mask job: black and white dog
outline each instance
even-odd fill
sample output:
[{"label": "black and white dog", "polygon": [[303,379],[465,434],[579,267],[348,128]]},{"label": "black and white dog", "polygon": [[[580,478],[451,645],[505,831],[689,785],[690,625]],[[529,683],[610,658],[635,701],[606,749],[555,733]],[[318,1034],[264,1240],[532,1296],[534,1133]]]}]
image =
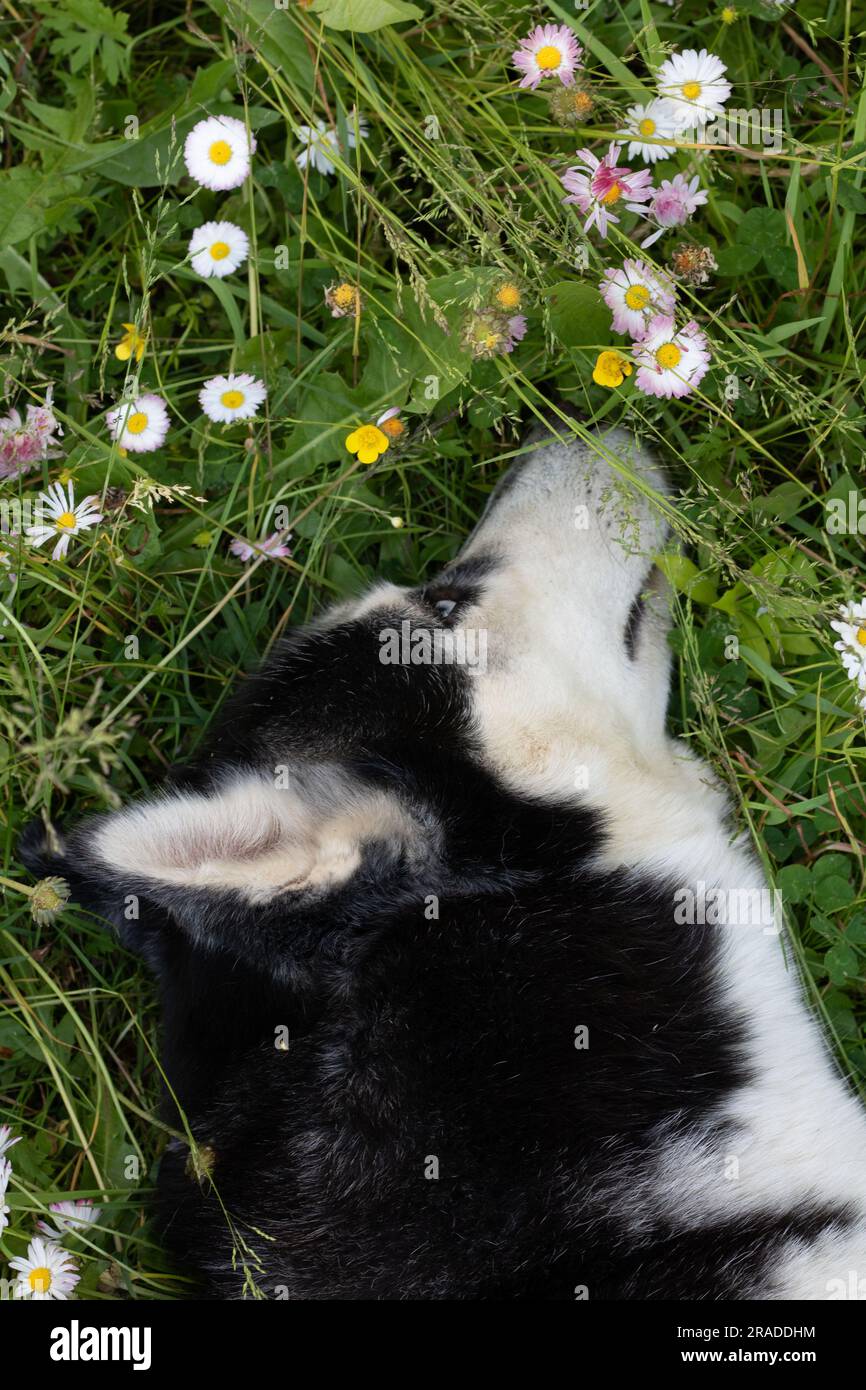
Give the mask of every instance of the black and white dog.
[{"label": "black and white dog", "polygon": [[651,558],[665,541],[665,480],[632,440],[616,432],[582,445],[548,436],[506,475],[460,556],[434,581],[409,590],[384,583],[281,642],[262,670],[244,683],[200,754],[160,797],[84,823],[54,856],[30,844],[30,865],[67,876],[79,900],[109,919],[156,972],[164,1011],[164,1065],[178,1107],[170,1118],[194,1143],[171,1142],[159,1174],[163,1236],[210,1297],[376,1300],[829,1298],[849,1296],[866,1274],[866,1117],[836,1070],[775,922],[739,909],[766,894],[760,867],[729,829],[727,803],[709,771],[664,731],[670,672],[664,594]]}]

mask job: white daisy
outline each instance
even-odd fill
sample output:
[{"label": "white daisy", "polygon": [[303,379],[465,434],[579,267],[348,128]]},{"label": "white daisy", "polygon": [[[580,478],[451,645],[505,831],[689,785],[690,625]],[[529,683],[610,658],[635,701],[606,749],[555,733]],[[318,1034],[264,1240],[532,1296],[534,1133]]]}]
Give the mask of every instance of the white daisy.
[{"label": "white daisy", "polygon": [[214,422],[225,423],[254,418],[267,394],[266,388],[263,383],[248,373],[214,377],[206,381],[199,395],[199,401],[204,414]]},{"label": "white daisy", "polygon": [[54,1226],[41,1220],[37,1223],[40,1230],[51,1239],[61,1241],[65,1235],[80,1233],[86,1226],[99,1222],[103,1210],[85,1199],[67,1200],[51,1203],[49,1209],[54,1215]]},{"label": "white daisy", "polygon": [[842,663],[847,675],[856,682],[860,691],[866,691],[866,599],[859,602],[843,606],[840,610],[839,620],[831,621],[830,627],[842,638],[834,644],[835,649],[840,652]]},{"label": "white daisy", "polygon": [[680,132],[706,123],[723,112],[724,104],[731,94],[731,85],[723,78],[727,68],[718,57],[703,49],[699,52],[690,49],[674,54],[662,64],[657,75],[657,88],[659,95],[667,101],[675,126]]},{"label": "white daisy", "polygon": [[676,146],[663,142],[675,136],[676,124],[666,101],[656,98],[644,106],[636,104],[627,110],[625,127],[617,132],[618,137],[630,139],[627,154],[630,159],[638,157],[650,164],[676,153]]},{"label": "white daisy", "polygon": [[26,1255],[9,1260],[9,1266],[19,1274],[15,1295],[20,1299],[38,1301],[67,1300],[80,1279],[74,1259],[56,1243],[37,1236],[30,1241]]},{"label": "white daisy", "polygon": [[620,268],[604,270],[604,279],[599,288],[603,299],[613,314],[612,326],[615,332],[628,334],[633,339],[639,339],[646,330],[649,320],[657,314],[672,314],[677,297],[672,284],[643,260],[626,259]]},{"label": "white daisy", "polygon": [[249,173],[252,155],[256,148],[256,142],[242,121],[230,116],[207,117],[195,125],[186,138],[184,149],[184,159],[189,175],[201,185],[216,191],[232,189],[241,185]]},{"label": "white daisy", "polygon": [[12,1132],[10,1126],[0,1126],[0,1157],[4,1156],[11,1147],[20,1141],[20,1136],[12,1137]]},{"label": "white daisy", "polygon": [[190,263],[197,274],[208,279],[212,276],[223,278],[237,270],[247,258],[249,250],[249,241],[244,231],[235,224],[227,221],[205,223],[194,231],[189,244]]},{"label": "white daisy", "polygon": [[30,543],[37,548],[47,540],[56,539],[57,543],[52,553],[52,558],[57,559],[67,554],[70,538],[83,530],[99,523],[104,517],[93,508],[97,500],[94,496],[85,497],[76,507],[73,484],[70,480],[67,494],[60,483],[51,484],[46,493],[41,493],[37,500],[37,514],[42,514],[46,509],[51,519],[50,523],[40,522],[27,528],[26,535]]},{"label": "white daisy", "polygon": [[106,422],[113,437],[120,447],[131,452],[151,452],[162,446],[167,434],[170,422],[166,402],[158,395],[146,394],[106,412]]},{"label": "white daisy", "polygon": [[[335,166],[332,156],[342,157],[343,153],[340,144],[337,130],[326,125],[325,121],[318,119],[314,126],[300,125],[297,130],[298,137],[305,148],[295,156],[297,167],[303,171],[309,163],[312,168],[329,177],[335,173]],[[356,145],[355,126],[354,116],[350,113],[346,123],[348,150],[354,149]],[[368,137],[368,126],[364,117],[358,116],[358,128],[361,140]]]},{"label": "white daisy", "polygon": [[678,330],[673,315],[657,315],[651,319],[642,338],[633,344],[632,351],[638,367],[635,377],[636,388],[643,393],[661,398],[680,398],[690,393],[701,381],[709,368],[710,360],[706,337],[693,320]]},{"label": "white daisy", "polygon": [[564,86],[573,86],[575,68],[580,65],[582,49],[573,32],[566,24],[537,26],[519,42],[519,47],[512,55],[512,63],[523,74],[520,87],[534,90],[543,79],[557,76]]},{"label": "white daisy", "polygon": [[12,1172],[11,1162],[5,1158],[0,1158],[0,1236],[9,1224],[10,1207],[5,1200],[9,1182]]}]

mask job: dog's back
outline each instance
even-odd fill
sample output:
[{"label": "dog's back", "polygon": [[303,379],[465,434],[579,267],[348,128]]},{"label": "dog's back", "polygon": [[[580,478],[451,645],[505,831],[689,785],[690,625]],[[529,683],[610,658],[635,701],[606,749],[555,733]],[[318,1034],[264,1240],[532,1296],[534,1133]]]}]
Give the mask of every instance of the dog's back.
[{"label": "dog's back", "polygon": [[215,1297],[376,1299],[833,1297],[833,1281],[866,1262],[866,1126],[807,1011],[751,855],[730,842],[725,802],[705,770],[664,734],[668,671],[664,608],[650,564],[665,529],[639,491],[619,496],[611,461],[634,467],[643,493],[663,486],[654,469],[618,435],[585,449],[555,445],[537,452],[499,493],[459,559],[433,584],[411,592],[383,586],[279,646],[265,669],[246,683],[195,763],[162,799],[80,827],[51,864],[147,958],[161,983],[166,1073],[195,1142],[171,1141],[159,1175],[164,1236]]}]

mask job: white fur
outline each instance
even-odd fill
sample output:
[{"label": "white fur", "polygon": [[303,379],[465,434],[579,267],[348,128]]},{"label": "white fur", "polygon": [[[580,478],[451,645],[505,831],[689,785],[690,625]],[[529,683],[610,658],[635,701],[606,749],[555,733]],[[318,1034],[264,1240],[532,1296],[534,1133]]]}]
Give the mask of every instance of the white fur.
[{"label": "white fur", "polygon": [[[490,512],[467,546],[467,555],[493,549],[509,561],[485,585],[485,597],[465,621],[488,625],[488,672],[473,672],[476,715],[486,762],[515,789],[546,799],[588,803],[603,815],[609,835],[598,866],[622,873],[625,887],[635,870],[678,886],[717,885],[729,891],[766,886],[753,853],[731,840],[728,803],[709,770],[664,732],[669,677],[663,618],[657,605],[643,629],[633,662],[622,644],[626,616],[664,532],[657,511],[646,498],[654,487],[664,497],[658,473],[622,436],[614,435],[600,452],[551,444],[525,463],[518,483]],[[866,1298],[866,1114],[838,1072],[818,1024],[808,1010],[789,942],[764,925],[731,925],[723,918],[717,929],[723,942],[717,987],[742,1024],[741,1047],[755,1080],[732,1095],[715,1118],[730,1121],[737,1137],[727,1149],[713,1139],[661,1134],[648,1181],[631,1197],[631,1219],[637,1229],[653,1210],[684,1230],[712,1219],[751,1213],[799,1211],[811,1204],[850,1204],[860,1217],[855,1229],[831,1231],[813,1248],[793,1242],[780,1261],[767,1296],[825,1298],[857,1268]],[[632,532],[624,546],[613,518],[624,513],[607,459],[613,449],[641,480],[626,504]],[[590,527],[574,529],[574,508],[590,505]]]}]

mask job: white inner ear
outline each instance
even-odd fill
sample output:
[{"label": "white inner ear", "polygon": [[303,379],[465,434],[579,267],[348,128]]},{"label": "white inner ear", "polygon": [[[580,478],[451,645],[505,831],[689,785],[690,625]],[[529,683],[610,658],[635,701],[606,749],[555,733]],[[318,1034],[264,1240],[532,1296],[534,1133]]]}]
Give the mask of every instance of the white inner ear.
[{"label": "white inner ear", "polygon": [[179,886],[240,890],[250,902],[264,902],[280,892],[342,884],[359,868],[363,844],[375,839],[401,844],[418,839],[419,827],[397,801],[386,793],[357,787],[337,771],[305,776],[303,783],[283,788],[255,774],[240,776],[210,794],[182,793],[128,808],[106,819],[96,832],[92,850],[101,862],[139,876]]}]

